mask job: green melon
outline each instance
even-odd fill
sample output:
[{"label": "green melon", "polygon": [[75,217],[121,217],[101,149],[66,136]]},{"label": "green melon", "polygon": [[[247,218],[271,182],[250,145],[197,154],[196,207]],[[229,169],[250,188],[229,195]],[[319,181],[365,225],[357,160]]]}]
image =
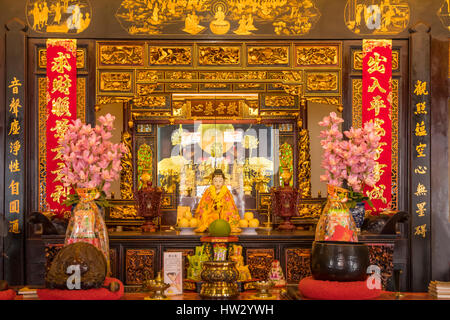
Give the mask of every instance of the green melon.
[{"label": "green melon", "polygon": [[221,219],[216,219],[218,220],[215,220],[210,224],[208,229],[211,236],[220,237],[228,237],[231,231],[231,227],[229,223],[225,220]]}]

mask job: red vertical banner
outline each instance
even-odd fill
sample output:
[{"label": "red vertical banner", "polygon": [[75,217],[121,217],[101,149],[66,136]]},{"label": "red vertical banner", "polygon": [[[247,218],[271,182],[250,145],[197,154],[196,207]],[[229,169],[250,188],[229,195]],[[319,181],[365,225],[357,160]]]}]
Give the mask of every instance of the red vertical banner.
[{"label": "red vertical banner", "polygon": [[[363,50],[364,54],[363,59],[362,84],[362,123],[369,122],[373,122],[377,132],[380,137],[380,145],[377,151],[376,158],[377,164],[375,168],[375,183],[374,187],[365,187],[364,192],[372,201],[375,208],[375,214],[386,209],[391,209],[392,187],[391,175],[392,165],[391,149],[392,141],[392,119],[391,115],[392,109],[392,40],[371,40],[363,40]],[[368,211],[374,209],[367,207]]]},{"label": "red vertical banner", "polygon": [[64,165],[61,158],[61,151],[59,147],[58,140],[63,137],[71,121],[76,119],[76,85],[77,81],[76,58],[76,39],[47,39],[47,128],[46,132],[47,144],[47,164],[46,195],[47,205],[48,209],[60,215],[69,210],[63,203],[70,191],[70,187],[64,187],[61,181],[61,176],[60,172]]}]

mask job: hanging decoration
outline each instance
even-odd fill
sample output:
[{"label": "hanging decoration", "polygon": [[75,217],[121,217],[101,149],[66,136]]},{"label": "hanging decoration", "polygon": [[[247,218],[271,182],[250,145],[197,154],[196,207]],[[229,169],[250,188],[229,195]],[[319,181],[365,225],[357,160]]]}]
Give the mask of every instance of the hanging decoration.
[{"label": "hanging decoration", "polygon": [[392,119],[391,115],[392,105],[392,40],[370,40],[363,40],[363,50],[364,54],[363,61],[362,90],[362,123],[369,122],[373,122],[377,133],[381,137],[375,159],[377,162],[375,169],[375,187],[365,187],[364,193],[371,199],[375,209],[366,206],[367,212],[376,213],[391,208],[391,197],[392,181],[391,177],[392,159],[391,150],[392,138]]},{"label": "hanging decoration", "polygon": [[77,74],[76,65],[76,39],[47,39],[47,46],[47,124],[46,136],[47,140],[47,176],[46,180],[47,188],[47,194],[46,199],[48,206],[48,210],[54,211],[57,215],[62,215],[70,209],[62,204],[70,192],[70,187],[64,187],[61,180],[61,170],[64,165],[61,156],[61,148],[58,143],[58,140],[63,137],[71,121],[76,119],[77,114],[76,109],[76,78]]}]

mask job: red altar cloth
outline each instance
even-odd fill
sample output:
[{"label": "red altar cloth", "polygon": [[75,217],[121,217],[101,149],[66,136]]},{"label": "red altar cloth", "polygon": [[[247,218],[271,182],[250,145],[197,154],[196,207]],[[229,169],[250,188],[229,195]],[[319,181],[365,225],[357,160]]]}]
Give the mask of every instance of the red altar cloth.
[{"label": "red altar cloth", "polygon": [[116,292],[111,292],[107,289],[103,288],[84,290],[71,290],[49,289],[38,289],[37,293],[40,300],[118,300],[123,297],[124,293],[124,287],[121,281],[117,279],[107,277],[104,282],[104,286],[108,286],[112,282],[118,282],[121,288]]},{"label": "red altar cloth", "polygon": [[316,280],[312,277],[308,277],[301,280],[298,286],[300,291],[305,298],[324,300],[363,300],[374,299],[380,296],[382,290],[378,289],[368,289],[366,281],[343,282],[335,281],[330,281]]},{"label": "red altar cloth", "polygon": [[9,289],[8,290],[0,291],[0,300],[14,300],[16,296],[15,290]]}]

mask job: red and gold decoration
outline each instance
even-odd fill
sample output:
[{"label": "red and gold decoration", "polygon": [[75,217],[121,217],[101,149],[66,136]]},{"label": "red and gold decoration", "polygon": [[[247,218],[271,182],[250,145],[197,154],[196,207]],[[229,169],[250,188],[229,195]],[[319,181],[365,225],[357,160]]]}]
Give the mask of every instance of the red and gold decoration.
[{"label": "red and gold decoration", "polygon": [[381,137],[376,155],[377,164],[375,167],[375,187],[365,187],[364,192],[371,200],[375,208],[374,213],[382,211],[391,208],[391,201],[392,181],[391,177],[392,159],[391,149],[392,141],[392,119],[391,115],[392,109],[392,40],[374,40],[363,40],[363,50],[364,54],[363,61],[362,96],[362,123],[369,122],[373,122],[378,135]]},{"label": "red and gold decoration", "polygon": [[64,187],[62,183],[60,171],[64,165],[61,160],[61,148],[59,147],[58,140],[63,137],[71,120],[75,120],[77,115],[76,108],[76,79],[77,75],[76,62],[76,39],[48,39],[47,43],[47,126],[46,136],[47,142],[47,197],[48,209],[53,211],[60,215],[69,209],[63,203],[70,191],[69,187]]}]

